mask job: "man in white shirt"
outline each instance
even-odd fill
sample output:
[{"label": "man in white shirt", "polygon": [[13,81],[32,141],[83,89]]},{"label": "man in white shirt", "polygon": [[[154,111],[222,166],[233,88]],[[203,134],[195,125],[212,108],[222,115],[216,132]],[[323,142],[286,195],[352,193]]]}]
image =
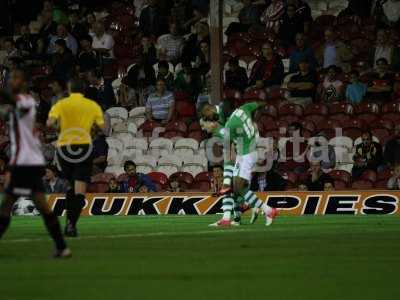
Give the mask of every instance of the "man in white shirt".
[{"label": "man in white shirt", "polygon": [[104,58],[114,58],[114,50],[113,52],[114,45],[114,41],[113,37],[105,32],[105,28],[103,23],[99,22],[97,22],[94,26],[94,30],[92,46],[94,50],[98,51]]},{"label": "man in white shirt", "polygon": [[183,38],[179,35],[177,25],[176,23],[171,23],[169,26],[170,33],[160,36],[157,43],[159,50],[159,57],[164,60],[175,63],[174,62],[178,61],[182,53],[183,43]]}]

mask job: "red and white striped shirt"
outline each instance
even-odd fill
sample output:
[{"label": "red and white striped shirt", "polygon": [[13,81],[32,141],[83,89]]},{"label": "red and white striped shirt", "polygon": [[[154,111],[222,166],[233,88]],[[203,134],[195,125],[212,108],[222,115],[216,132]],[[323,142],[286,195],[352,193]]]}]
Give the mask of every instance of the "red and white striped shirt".
[{"label": "red and white striped shirt", "polygon": [[31,95],[23,94],[17,95],[16,104],[16,109],[11,112],[9,121],[10,133],[11,152],[10,165],[13,166],[45,166],[45,161],[42,153],[41,144],[35,128],[36,116],[36,103]]},{"label": "red and white striped shirt", "polygon": [[265,24],[266,26],[266,30],[269,31],[273,31],[278,32],[279,29],[282,23],[284,13],[285,9],[283,1],[275,1],[268,6],[264,12],[261,17],[261,22]]}]

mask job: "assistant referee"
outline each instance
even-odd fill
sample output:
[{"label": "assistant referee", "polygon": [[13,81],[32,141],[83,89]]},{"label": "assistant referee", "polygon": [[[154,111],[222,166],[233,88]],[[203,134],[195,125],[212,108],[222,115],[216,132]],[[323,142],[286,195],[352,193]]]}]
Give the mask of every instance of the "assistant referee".
[{"label": "assistant referee", "polygon": [[68,85],[70,96],[57,102],[50,111],[47,126],[59,128],[59,134],[57,144],[57,158],[64,175],[71,185],[71,190],[67,193],[66,198],[67,221],[65,229],[65,235],[71,237],[77,237],[78,234],[76,226],[80,215],[85,203],[85,194],[87,189],[87,185],[90,181],[93,160],[92,155],[92,144],[91,131],[94,126],[104,129],[104,118],[103,113],[99,105],[95,102],[84,97],[84,93],[86,89],[85,83],[79,79],[72,79]]}]

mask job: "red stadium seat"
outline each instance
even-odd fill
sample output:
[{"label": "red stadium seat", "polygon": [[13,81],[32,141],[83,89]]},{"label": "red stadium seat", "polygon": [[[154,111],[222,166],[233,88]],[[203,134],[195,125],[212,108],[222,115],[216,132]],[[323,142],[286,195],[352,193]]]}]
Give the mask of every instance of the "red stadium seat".
[{"label": "red stadium seat", "polygon": [[354,110],[352,105],[347,103],[336,102],[329,105],[329,113],[332,114],[337,114],[341,113],[346,114],[352,114]]},{"label": "red stadium seat", "polygon": [[300,121],[300,117],[296,115],[282,115],[284,116],[280,116],[279,120],[282,121],[287,122],[289,124],[294,122],[298,122]]},{"label": "red stadium seat", "polygon": [[191,186],[191,190],[195,191],[204,192],[210,192],[211,188],[211,183],[207,181],[201,181],[197,182],[193,182]]},{"label": "red stadium seat", "polygon": [[379,105],[375,103],[371,103],[363,102],[354,106],[354,111],[356,114],[371,113],[375,113],[373,114],[379,113],[380,109]]},{"label": "red stadium seat", "polygon": [[371,181],[372,182],[376,182],[377,178],[377,173],[375,171],[371,170],[367,170],[362,174],[360,179],[363,180]]},{"label": "red stadium seat", "polygon": [[308,116],[311,115],[327,115],[328,113],[328,108],[326,105],[322,104],[312,104],[314,103],[307,105],[304,112],[304,115]]},{"label": "red stadium seat", "polygon": [[88,192],[91,193],[105,193],[107,192],[109,188],[109,184],[104,182],[95,182],[97,183],[92,183],[88,185]]},{"label": "red stadium seat", "polygon": [[398,112],[388,112],[390,113],[386,113],[382,115],[383,120],[384,119],[389,120],[395,123],[396,124],[400,122],[400,113]]},{"label": "red stadium seat", "polygon": [[389,131],[393,129],[394,127],[394,123],[390,120],[389,120],[382,118],[383,119],[376,120],[376,122],[370,124],[370,128],[373,129],[381,128],[389,130]]},{"label": "red stadium seat", "polygon": [[115,178],[115,175],[111,173],[100,173],[93,176],[92,175],[91,181],[92,183],[101,182],[108,183],[111,179]]},{"label": "red stadium seat", "polygon": [[374,185],[375,189],[382,190],[387,190],[387,187],[388,179],[381,179],[383,180],[378,180]]},{"label": "red stadium seat", "polygon": [[278,111],[280,116],[292,115],[301,117],[302,115],[303,117],[303,107],[297,104],[285,104],[280,107]]},{"label": "red stadium seat", "polygon": [[189,102],[185,101],[176,101],[175,108],[177,115],[178,118],[190,118],[195,116],[196,114],[196,109],[195,105]]},{"label": "red stadium seat", "polygon": [[168,139],[172,139],[181,137],[185,137],[185,134],[181,133],[183,132],[177,131],[168,131],[161,133],[161,137],[167,138]]},{"label": "red stadium seat", "polygon": [[376,128],[371,130],[373,136],[377,137],[382,145],[386,142],[391,135],[389,130],[385,128]]},{"label": "red stadium seat", "polygon": [[326,121],[326,116],[315,114],[311,114],[313,115],[307,115],[306,119],[309,121],[311,121],[315,124],[317,129],[320,129],[318,128],[319,124],[325,123],[323,122]]},{"label": "red stadium seat", "polygon": [[372,125],[379,120],[379,118],[378,114],[370,113],[361,113],[363,114],[358,114],[357,117],[360,120],[364,121],[364,123],[368,124],[371,126]]},{"label": "red stadium seat", "polygon": [[161,126],[156,122],[148,120],[146,120],[138,129],[138,131],[142,131],[143,132],[143,136],[147,137],[151,137],[154,129]]},{"label": "red stadium seat", "polygon": [[211,181],[212,177],[210,172],[202,172],[198,174],[197,174],[194,179],[195,182],[206,181]]},{"label": "red stadium seat", "polygon": [[199,123],[200,122],[192,122],[189,126],[189,132],[196,131],[201,131],[202,129]]},{"label": "red stadium seat", "polygon": [[187,125],[184,122],[176,120],[167,124],[165,128],[167,132],[168,131],[173,131],[180,132],[184,135],[187,133],[188,129]]},{"label": "red stadium seat", "polygon": [[369,190],[373,189],[374,186],[372,182],[367,180],[358,180],[352,183],[352,189],[357,190]]},{"label": "red stadium seat", "polygon": [[330,177],[335,180],[340,180],[346,183],[346,185],[350,183],[351,181],[351,174],[346,171],[342,170],[334,170],[329,173],[329,175]]},{"label": "red stadium seat", "polygon": [[176,172],[169,177],[169,182],[173,181],[175,180],[179,182],[181,186],[185,189],[190,187],[194,181],[194,180],[193,176],[189,173],[185,172]]},{"label": "red stadium seat", "polygon": [[340,190],[345,190],[349,187],[348,186],[345,181],[339,180],[335,180],[334,183],[335,190],[342,191]]},{"label": "red stadium seat", "polygon": [[388,180],[393,174],[393,173],[391,169],[386,169],[386,170],[378,172],[377,175],[377,179],[378,181],[383,180]]},{"label": "red stadium seat", "polygon": [[275,106],[271,104],[267,104],[265,107],[265,108],[262,113],[262,115],[266,115],[276,118],[278,115],[278,110]]},{"label": "red stadium seat", "polygon": [[204,140],[206,136],[204,132],[202,131],[191,131],[190,133],[189,131],[188,138],[192,138],[198,141],[199,143]]},{"label": "red stadium seat", "polygon": [[163,173],[159,172],[152,172],[148,174],[148,175],[154,183],[160,186],[162,188],[160,189],[165,189],[167,187],[168,181],[168,176]]},{"label": "red stadium seat", "polygon": [[253,89],[248,91],[247,91],[242,95],[243,100],[255,100],[253,101],[262,100],[266,100],[266,94],[263,90]]},{"label": "red stadium seat", "polygon": [[283,175],[284,178],[289,182],[295,185],[297,184],[298,179],[298,175],[296,173],[292,172],[285,172]]},{"label": "red stadium seat", "polygon": [[338,113],[333,115],[332,116],[331,114],[330,119],[335,120],[336,120],[341,123],[343,122],[347,122],[351,120],[352,120],[353,116],[348,114],[342,113]]},{"label": "red stadium seat", "polygon": [[322,130],[331,129],[342,128],[341,124],[340,122],[336,120],[328,119],[324,118],[324,119],[320,121],[320,122],[316,124],[317,130]]},{"label": "red stadium seat", "polygon": [[358,119],[354,117],[349,120],[343,121],[342,120],[341,124],[343,128],[352,128],[365,129],[366,125],[363,121]]},{"label": "red stadium seat", "polygon": [[352,138],[354,140],[355,140],[362,135],[362,130],[358,128],[345,128],[343,131],[343,136],[346,136]]},{"label": "red stadium seat", "polygon": [[400,113],[400,103],[398,102],[391,102],[383,105],[382,109],[382,113]]}]

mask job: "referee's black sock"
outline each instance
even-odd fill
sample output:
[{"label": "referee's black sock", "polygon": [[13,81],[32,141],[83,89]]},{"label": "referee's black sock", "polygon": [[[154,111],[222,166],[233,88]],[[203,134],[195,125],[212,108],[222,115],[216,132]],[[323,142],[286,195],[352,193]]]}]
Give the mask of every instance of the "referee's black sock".
[{"label": "referee's black sock", "polygon": [[83,208],[85,205],[85,195],[81,194],[76,194],[75,197],[73,206],[73,210],[71,214],[71,218],[70,220],[71,224],[75,227],[78,221]]},{"label": "referee's black sock", "polygon": [[43,215],[44,222],[47,229],[50,235],[55,243],[57,249],[59,250],[63,250],[67,248],[65,241],[63,237],[60,225],[57,217],[52,213],[48,215]]},{"label": "referee's black sock", "polygon": [[4,234],[9,226],[11,218],[10,217],[0,216],[0,240]]},{"label": "referee's black sock", "polygon": [[66,194],[66,205],[67,217],[68,223],[71,223],[73,218],[74,205],[75,199],[75,195],[73,190],[69,190]]}]

